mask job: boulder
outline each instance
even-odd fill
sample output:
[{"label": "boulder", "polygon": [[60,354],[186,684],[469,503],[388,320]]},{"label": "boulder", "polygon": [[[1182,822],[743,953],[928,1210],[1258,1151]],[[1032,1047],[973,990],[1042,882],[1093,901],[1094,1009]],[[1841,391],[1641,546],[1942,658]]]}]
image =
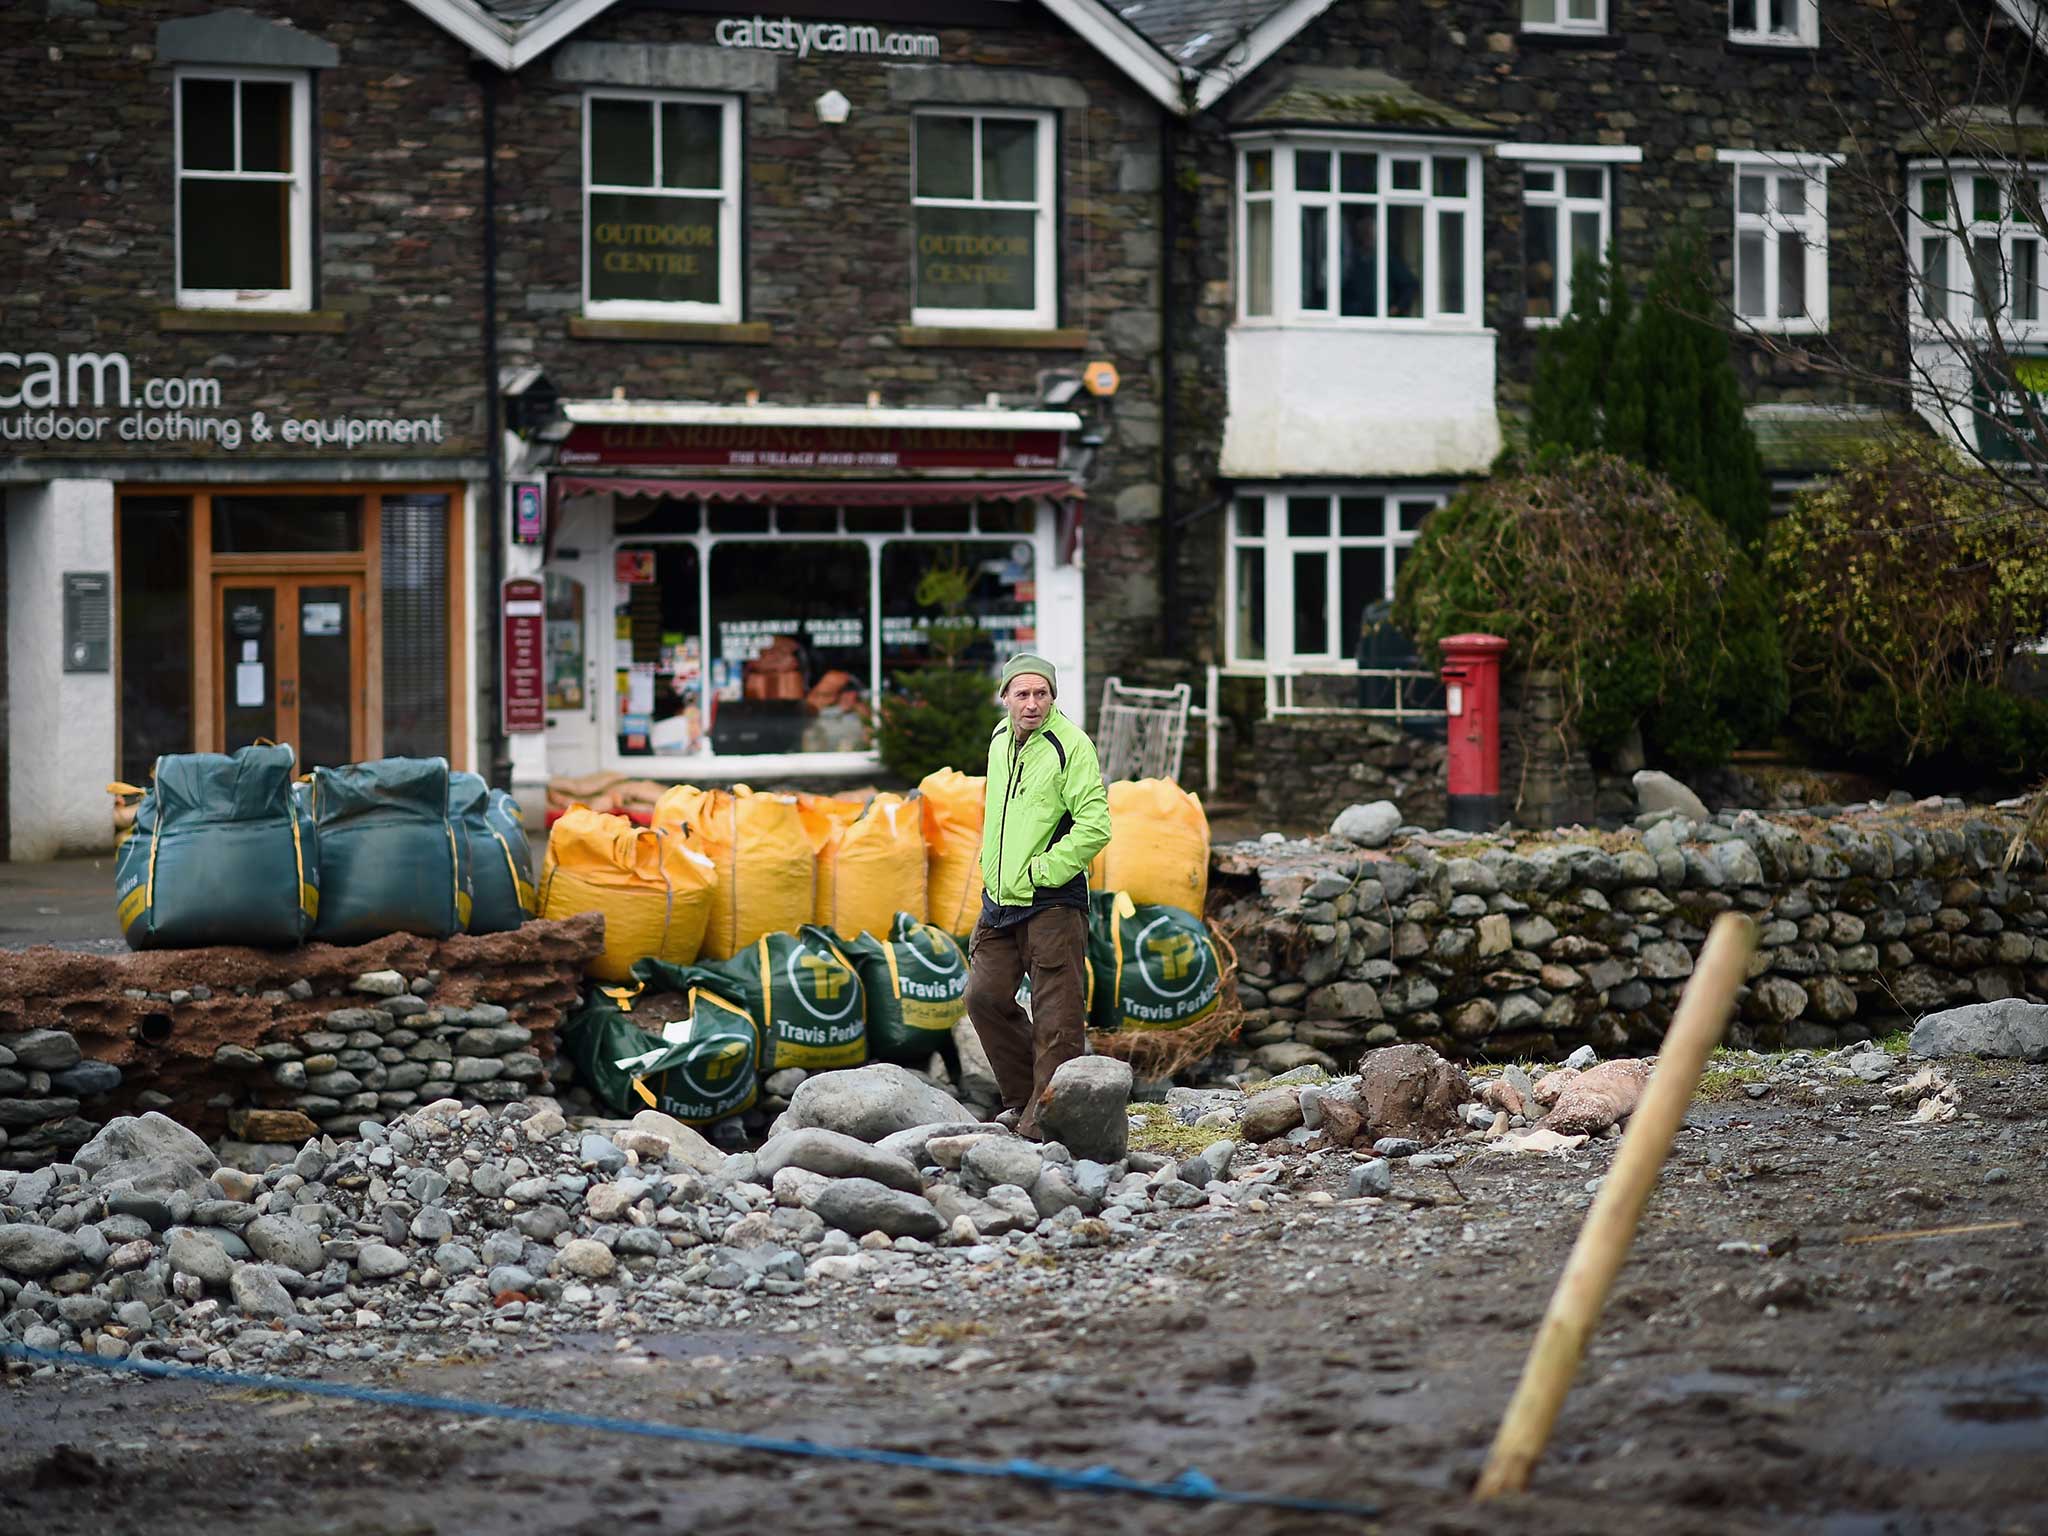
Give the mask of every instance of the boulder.
[{"label": "boulder", "polygon": [[1239,1129],[1245,1141],[1255,1144],[1281,1137],[1304,1122],[1298,1091],[1292,1088],[1277,1088],[1253,1095],[1246,1100],[1240,1112]]},{"label": "boulder", "polygon": [[1331,827],[1332,835],[1368,848],[1384,847],[1404,820],[1400,809],[1392,802],[1383,800],[1349,806],[1335,818]]},{"label": "boulder", "polygon": [[25,1070],[41,1070],[55,1073],[78,1065],[82,1058],[80,1049],[73,1035],[61,1030],[37,1029],[15,1034],[0,1034],[0,1045],[11,1053],[13,1060],[11,1064]]},{"label": "boulder", "polygon": [[1968,1056],[2016,1059],[2032,1062],[2048,1061],[2048,1005],[2009,998],[1996,1001],[1970,1004],[1926,1015],[1917,1022],[1909,1038],[1908,1051],[1911,1056],[1933,1058]]},{"label": "boulder", "polygon": [[1657,770],[1644,769],[1634,773],[1632,780],[1639,812],[1676,811],[1696,822],[1710,821],[1710,813],[1696,794],[1685,784],[1668,774]]},{"label": "boulder", "polygon": [[[922,1197],[888,1187],[868,1178],[849,1178],[835,1181],[817,1194],[810,1209],[830,1226],[857,1236],[871,1232],[928,1239],[940,1235],[947,1225],[936,1209]],[[854,1075],[842,1073],[829,1076]]]},{"label": "boulder", "polygon": [[325,1256],[317,1234],[297,1219],[281,1215],[262,1215],[249,1222],[242,1232],[243,1239],[259,1259],[308,1275],[317,1274],[324,1268]]},{"label": "boulder", "polygon": [[0,1224],[0,1271],[33,1279],[45,1277],[76,1264],[82,1255],[79,1241],[71,1235],[33,1224]]},{"label": "boulder", "polygon": [[1655,1066],[1652,1060],[1622,1059],[1602,1062],[1583,1071],[1566,1083],[1542,1125],[1561,1134],[1597,1134],[1632,1114]]},{"label": "boulder", "polygon": [[664,1113],[651,1109],[638,1112],[631,1123],[632,1132],[658,1138],[668,1146],[668,1157],[699,1173],[715,1173],[723,1167],[725,1156],[695,1129]]},{"label": "boulder", "polygon": [[1045,1166],[1044,1158],[1031,1144],[1018,1137],[990,1137],[978,1139],[964,1151],[960,1164],[961,1186],[971,1194],[986,1197],[993,1188],[1008,1184],[1029,1190],[1035,1185]]},{"label": "boulder", "polygon": [[230,1294],[234,1302],[244,1313],[253,1318],[283,1320],[295,1315],[294,1304],[275,1270],[260,1264],[242,1264],[234,1270],[229,1283]]},{"label": "boulder", "polygon": [[813,1127],[787,1132],[771,1139],[756,1152],[756,1182],[769,1183],[778,1171],[793,1167],[831,1178],[867,1178],[899,1190],[921,1195],[923,1185],[916,1165],[904,1157],[839,1132]]},{"label": "boulder", "polygon": [[1129,1063],[1108,1056],[1085,1056],[1063,1063],[1052,1076],[1038,1119],[1045,1136],[1063,1143],[1074,1156],[1108,1163],[1123,1159],[1128,1146],[1128,1107],[1133,1087],[1133,1074]]},{"label": "boulder", "polygon": [[970,1121],[944,1122],[910,1128],[890,1135],[875,1144],[880,1151],[905,1159],[921,1169],[929,1163],[928,1147],[932,1140],[982,1133],[998,1133],[1003,1129],[991,1123]]},{"label": "boulder", "polygon": [[1459,1127],[1459,1107],[1473,1097],[1465,1075],[1426,1044],[1412,1043],[1380,1048],[1366,1053],[1359,1065],[1357,1097],[1367,1133],[1376,1138],[1395,1136],[1431,1141]]},{"label": "boulder", "polygon": [[234,1271],[234,1262],[220,1243],[212,1236],[185,1227],[171,1231],[167,1244],[166,1255],[172,1273],[191,1275],[209,1288],[220,1289],[228,1286]]},{"label": "boulder", "polygon": [[831,1130],[872,1143],[896,1132],[942,1121],[972,1121],[975,1117],[953,1098],[902,1067],[886,1063],[874,1063],[855,1069],[831,1072],[812,1077],[800,1086],[776,1128],[780,1131],[814,1127]]},{"label": "boulder", "polygon": [[153,1110],[139,1117],[121,1116],[109,1122],[73,1156],[72,1161],[88,1175],[95,1189],[122,1187],[167,1194],[180,1189],[196,1198],[204,1198],[209,1175],[220,1165],[208,1144],[188,1128]]}]

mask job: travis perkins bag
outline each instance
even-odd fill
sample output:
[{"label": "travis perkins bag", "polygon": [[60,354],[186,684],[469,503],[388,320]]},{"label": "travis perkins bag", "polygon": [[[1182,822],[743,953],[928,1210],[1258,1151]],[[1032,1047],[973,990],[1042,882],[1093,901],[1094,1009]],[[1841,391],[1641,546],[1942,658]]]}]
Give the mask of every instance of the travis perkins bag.
[{"label": "travis perkins bag", "polygon": [[1095,1027],[1105,1030],[1169,1030],[1185,1027],[1211,1014],[1220,1003],[1221,964],[1217,950],[1203,920],[1174,906],[1137,906],[1125,892],[1101,892],[1090,896],[1089,946],[1094,965],[1104,984],[1098,988],[1090,1012]]},{"label": "travis perkins bag", "polygon": [[636,966],[630,984],[601,988],[563,1026],[561,1039],[581,1081],[617,1114],[628,1115],[650,1106],[691,1125],[707,1125],[743,1112],[756,1102],[759,1079],[759,1030],[744,1008],[689,978],[686,969],[647,959]]},{"label": "travis perkins bag", "polygon": [[760,1028],[763,1043],[760,1070],[764,1076],[792,1066],[811,1071],[860,1066],[867,1058],[864,988],[856,969],[831,933],[808,923],[795,932],[762,935],[750,947],[726,961],[700,962],[685,974],[715,992],[742,1005]]},{"label": "travis perkins bag", "polygon": [[898,912],[886,939],[868,933],[843,948],[859,975],[865,995],[868,1054],[874,1059],[921,1067],[951,1039],[951,1030],[964,1017],[967,964],[956,941],[940,927],[919,921],[911,912]]},{"label": "travis perkins bag", "polygon": [[515,930],[538,911],[531,852],[516,801],[507,792],[490,788],[481,775],[453,770],[449,775],[449,815],[466,847],[470,869],[472,898],[467,931],[478,934]]}]

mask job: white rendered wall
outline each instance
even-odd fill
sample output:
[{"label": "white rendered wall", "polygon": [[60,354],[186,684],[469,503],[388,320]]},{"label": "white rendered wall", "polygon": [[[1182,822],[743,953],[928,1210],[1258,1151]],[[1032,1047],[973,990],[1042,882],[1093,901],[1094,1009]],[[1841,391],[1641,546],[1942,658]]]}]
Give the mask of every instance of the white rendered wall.
[{"label": "white rendered wall", "polygon": [[1225,478],[1259,479],[1304,476],[1353,479],[1483,474],[1503,446],[1495,404],[1495,339],[1493,331],[1453,332],[1289,326],[1233,328],[1226,340],[1228,404],[1220,471]]},{"label": "white rendered wall", "polygon": [[111,480],[56,480],[43,485],[10,489],[6,495],[8,714],[10,851],[15,860],[46,860],[64,853],[105,851],[113,846],[112,806],[104,788],[117,774],[115,673],[65,673],[62,664],[62,574],[67,571],[115,573],[115,495]]}]

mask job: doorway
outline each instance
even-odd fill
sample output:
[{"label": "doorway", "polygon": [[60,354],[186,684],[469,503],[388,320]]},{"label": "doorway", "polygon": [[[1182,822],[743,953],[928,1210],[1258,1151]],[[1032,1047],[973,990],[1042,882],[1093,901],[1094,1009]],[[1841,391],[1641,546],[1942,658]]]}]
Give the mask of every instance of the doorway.
[{"label": "doorway", "polygon": [[222,723],[222,749],[231,752],[258,739],[268,739],[292,745],[300,769],[347,764],[365,757],[365,596],[362,576],[324,571],[316,575],[237,575],[215,577],[213,613],[219,644],[217,717]]}]

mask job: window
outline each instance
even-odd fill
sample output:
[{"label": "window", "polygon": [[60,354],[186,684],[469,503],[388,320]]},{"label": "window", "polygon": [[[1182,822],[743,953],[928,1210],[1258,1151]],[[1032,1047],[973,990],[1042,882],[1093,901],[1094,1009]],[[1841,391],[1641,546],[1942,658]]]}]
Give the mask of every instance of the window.
[{"label": "window", "polygon": [[915,119],[913,186],[915,237],[913,322],[920,325],[1051,329],[1056,323],[1052,118],[1044,114],[988,113],[920,113]]},{"label": "window", "polygon": [[587,97],[585,145],[585,309],[590,316],[718,323],[740,320],[738,102],[729,98],[642,94],[606,94]]},{"label": "window", "polygon": [[1247,146],[1240,154],[1240,313],[1244,318],[1302,322],[1363,320],[1477,326],[1479,309],[1479,163],[1475,150],[1335,139],[1321,142]]},{"label": "window", "polygon": [[1426,517],[1444,503],[1447,493],[1441,490],[1344,487],[1336,489],[1249,491],[1239,495],[1232,509],[1228,535],[1226,655],[1232,666],[1256,666],[1263,663],[1339,665],[1353,661],[1366,625],[1385,616],[1380,606],[1391,601],[1396,576]]},{"label": "window", "polygon": [[1956,167],[1911,171],[1911,245],[1919,288],[1919,312],[1932,323],[1982,329],[1995,323],[2028,333],[2043,319],[2044,178],[2037,169],[2011,166]]},{"label": "window", "polygon": [[177,302],[183,308],[309,309],[312,289],[308,84],[304,75],[281,72],[179,73],[175,86]]},{"label": "window", "polygon": [[1733,167],[1735,180],[1734,311],[1740,321],[1758,331],[1813,333],[1826,330],[1828,309],[1826,175],[1831,160],[1816,156],[1723,151],[1719,159]]},{"label": "window", "polygon": [[1731,41],[1752,45],[1815,48],[1819,41],[1818,0],[1730,0],[1729,36]]},{"label": "window", "polygon": [[1522,30],[1526,32],[1549,32],[1603,34],[1607,31],[1606,0],[1522,0]]},{"label": "window", "polygon": [[1607,166],[1546,163],[1523,166],[1525,315],[1530,325],[1554,322],[1569,312],[1572,302],[1574,273],[1589,269],[1604,259],[1611,238]]},{"label": "window", "polygon": [[616,601],[612,620],[616,747],[620,757],[856,753],[872,751],[875,700],[892,692],[898,673],[950,660],[994,674],[1011,654],[1037,645],[1036,506],[817,507],[645,502],[621,498],[614,504]]}]

